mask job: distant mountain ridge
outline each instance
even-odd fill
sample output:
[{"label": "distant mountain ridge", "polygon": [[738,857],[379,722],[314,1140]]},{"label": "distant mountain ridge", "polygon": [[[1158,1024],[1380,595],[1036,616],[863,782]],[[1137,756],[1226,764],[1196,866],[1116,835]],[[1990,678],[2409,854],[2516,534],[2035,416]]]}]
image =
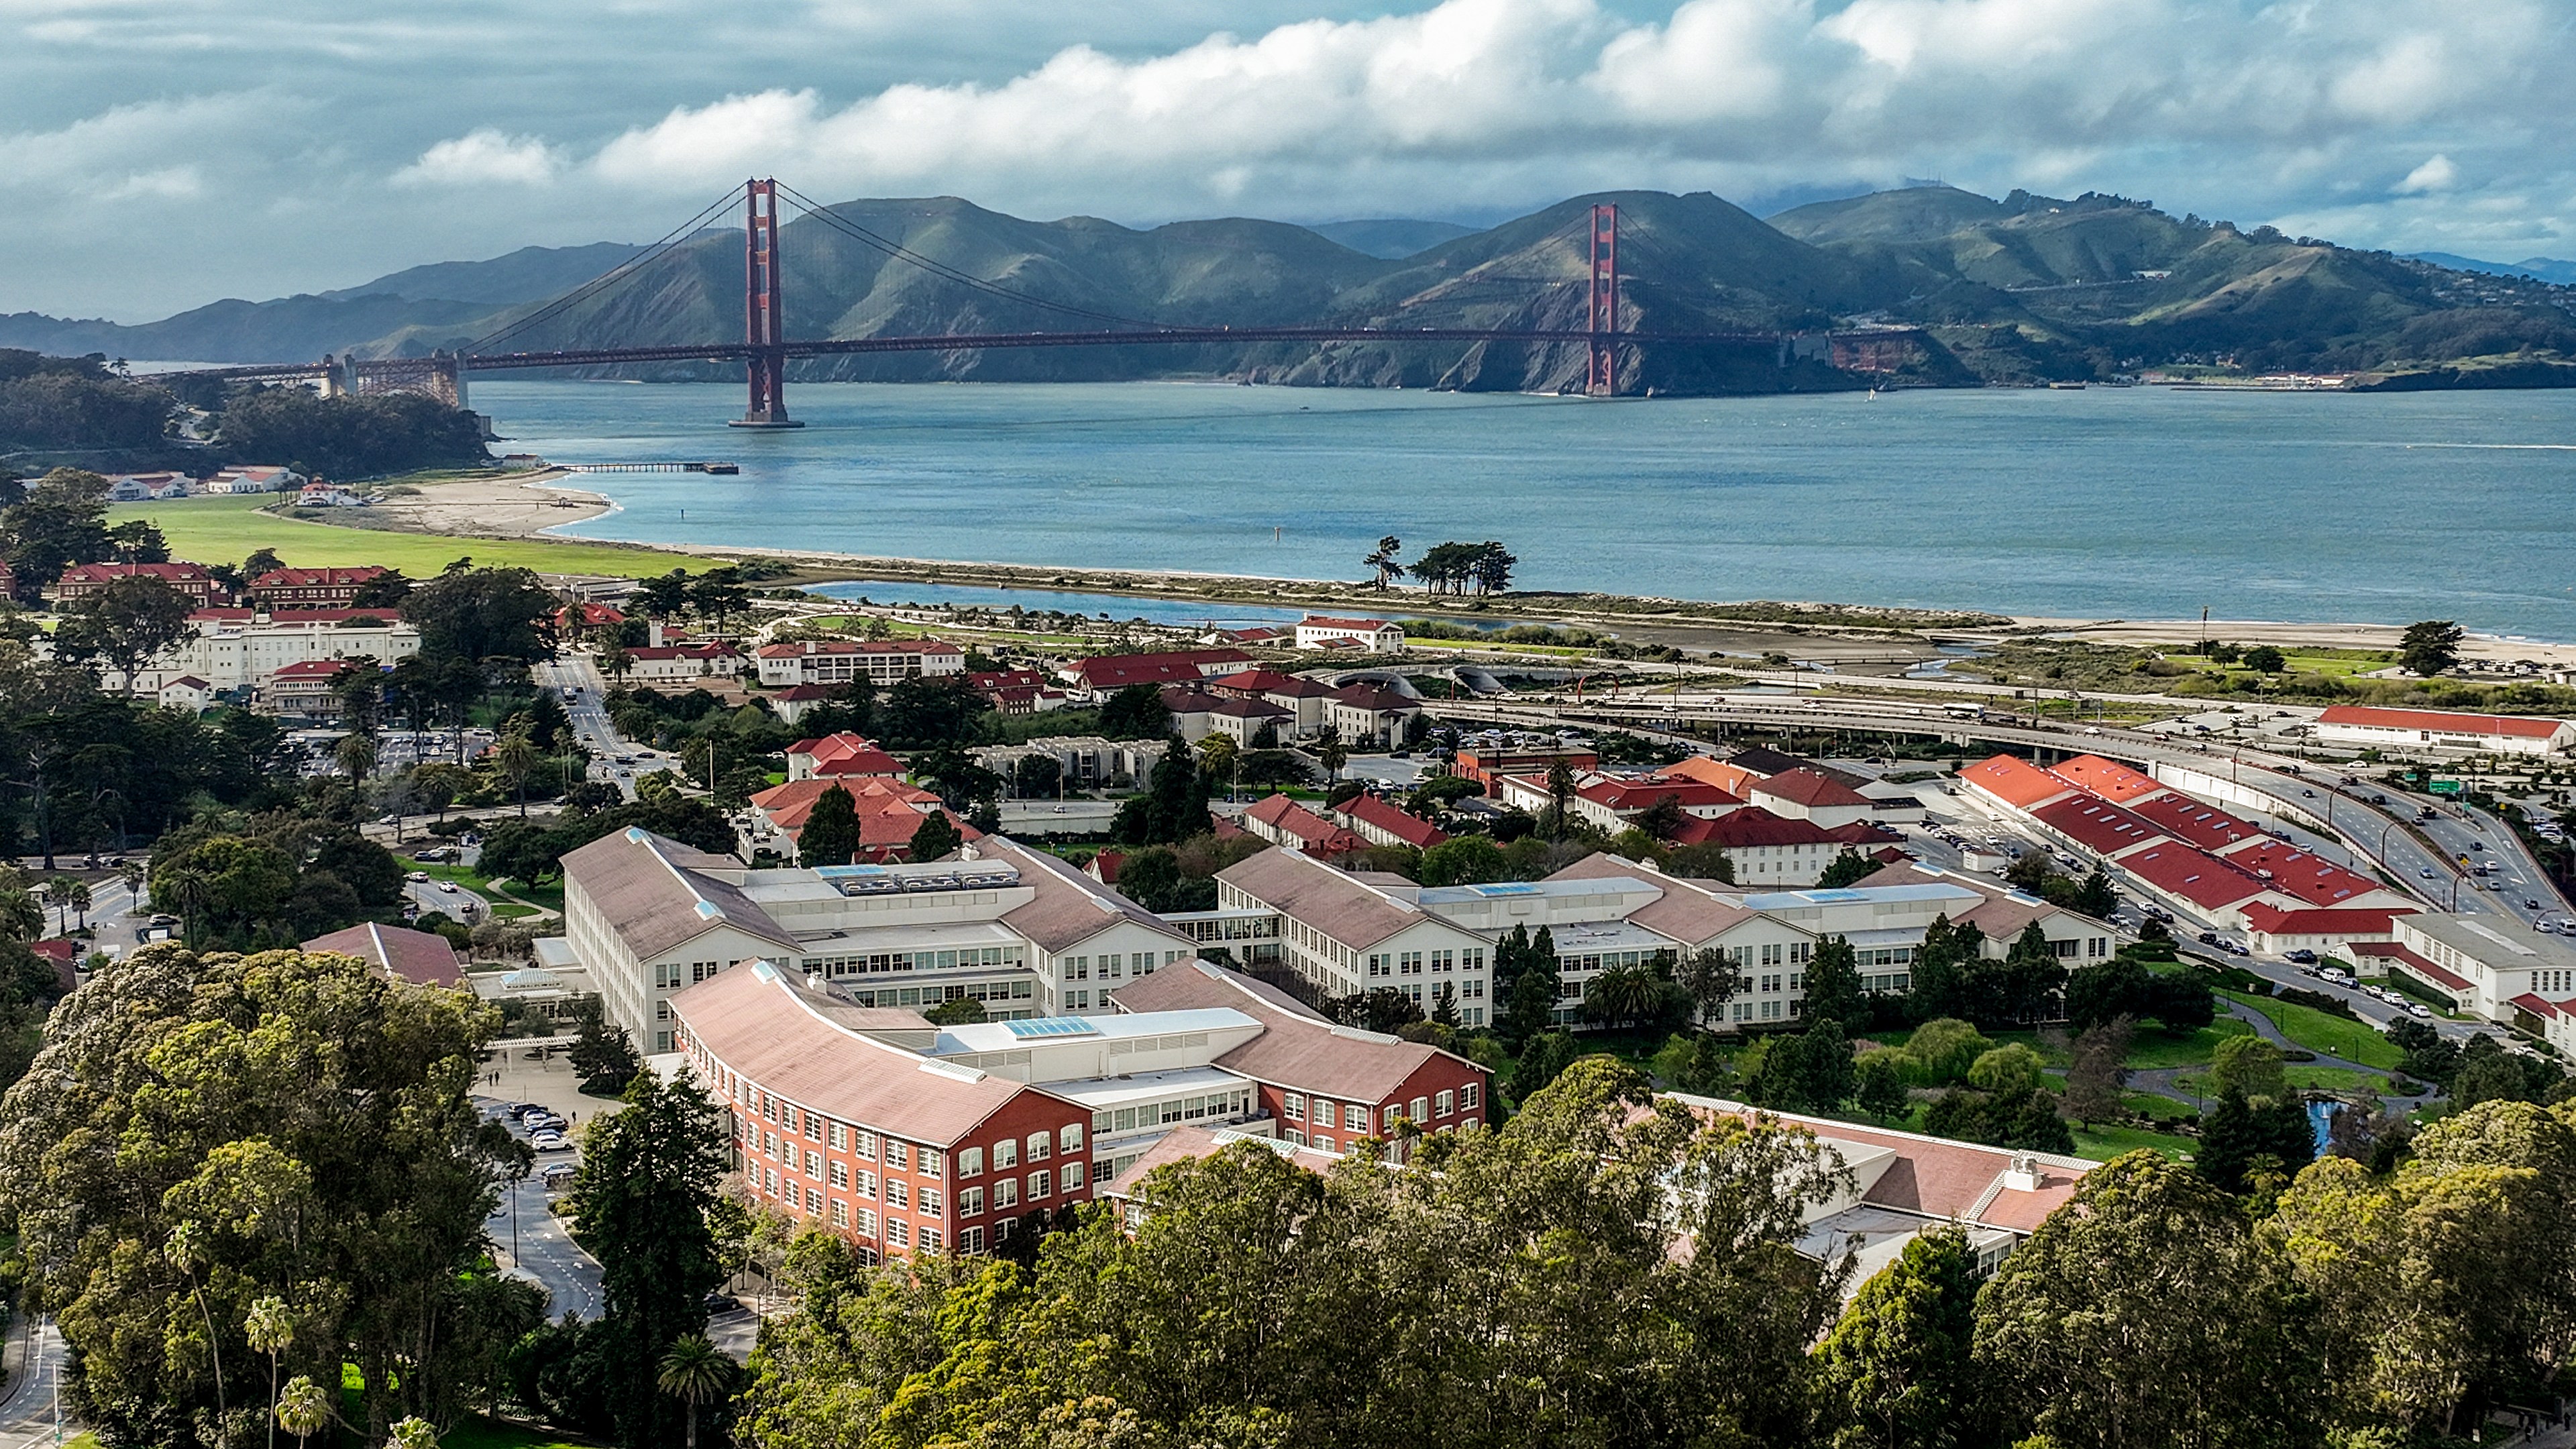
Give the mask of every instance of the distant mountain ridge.
[{"label": "distant mountain ridge", "polygon": [[[1875,322],[1919,326],[1926,340],[1897,348],[1898,383],[1963,385],[2108,378],[2150,367],[2203,362],[2256,370],[2405,372],[2418,385],[2540,385],[2576,379],[2576,294],[2529,275],[2479,272],[2163,212],[2148,202],[2110,195],[1986,197],[1943,185],[1921,185],[1791,208],[1764,221],[1710,193],[1616,192],[1570,199],[1486,230],[1401,218],[1302,226],[1236,217],[1136,229],[1085,216],[1031,222],[948,197],[850,201],[830,214],[990,286],[972,286],[897,259],[821,216],[795,217],[781,230],[791,338],[1090,329],[1106,316],[1176,324],[1580,329],[1586,314],[1586,220],[1595,201],[1621,207],[1622,328],[1636,332],[1815,331]],[[458,347],[537,316],[544,303],[642,249],[607,243],[412,268],[355,288],[264,303],[227,301],[136,328],[20,315],[0,319],[0,347],[215,361],[302,360],[341,350],[382,357]],[[1553,391],[1581,385],[1584,351],[1575,346],[1393,344],[1374,342],[893,354],[810,359],[793,365],[795,378],[1079,380],[1209,376],[1284,383]],[[524,328],[511,349],[700,343],[741,334],[739,236],[716,230],[682,242],[609,289]],[[1762,346],[1623,349],[1623,388],[1688,394],[1864,386],[1824,350]],[[653,370],[655,376],[729,376],[711,363]]]},{"label": "distant mountain ridge", "polygon": [[2514,263],[2490,262],[2442,252],[2410,253],[2412,258],[2457,271],[2530,277],[2557,285],[2576,286],[2576,261],[2533,256]]}]

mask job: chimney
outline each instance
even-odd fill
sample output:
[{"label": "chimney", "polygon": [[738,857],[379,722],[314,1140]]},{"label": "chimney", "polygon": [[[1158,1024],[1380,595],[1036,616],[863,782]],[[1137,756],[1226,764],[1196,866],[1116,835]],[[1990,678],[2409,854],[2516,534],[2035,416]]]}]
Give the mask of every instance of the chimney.
[{"label": "chimney", "polygon": [[2017,1153],[2012,1158],[2003,1180],[2005,1190],[2029,1192],[2038,1190],[2041,1185],[2041,1174],[2034,1158],[2027,1153]]}]

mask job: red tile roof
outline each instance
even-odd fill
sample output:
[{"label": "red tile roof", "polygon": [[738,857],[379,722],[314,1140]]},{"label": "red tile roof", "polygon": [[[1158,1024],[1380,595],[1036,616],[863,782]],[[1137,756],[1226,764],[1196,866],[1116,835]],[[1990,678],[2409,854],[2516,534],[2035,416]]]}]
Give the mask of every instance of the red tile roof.
[{"label": "red tile roof", "polygon": [[72,565],[58,577],[63,582],[102,583],[129,577],[149,577],[172,583],[186,582],[195,583],[211,581],[211,577],[205,566],[191,562],[168,562],[164,563],[92,563]]},{"label": "red tile roof", "polygon": [[430,932],[367,922],[303,942],[300,949],[310,952],[329,952],[357,957],[390,975],[419,984],[455,988],[464,984],[458,957],[445,938]]},{"label": "red tile roof", "polygon": [[2121,858],[2121,868],[2159,888],[2205,909],[2223,909],[2253,899],[2269,887],[2260,878],[2221,859],[2181,845],[2157,845]]},{"label": "red tile roof", "polygon": [[341,608],[256,610],[245,607],[210,607],[193,610],[189,617],[196,622],[255,622],[264,615],[268,622],[276,624],[321,623],[344,623],[359,620],[376,620],[390,625],[399,622],[401,617],[398,610],[386,608]]},{"label": "red tile roof", "polygon": [[2511,1004],[2546,1020],[2553,1020],[2565,1014],[2560,1005],[2551,1003],[2537,994],[2525,992],[2508,999]]},{"label": "red tile roof", "polygon": [[[1750,1120],[1769,1120],[1800,1127],[1821,1139],[1892,1150],[1895,1157],[1860,1198],[1861,1202],[1938,1219],[1955,1219],[2028,1233],[2074,1194],[2078,1181],[2094,1165],[2076,1159],[1861,1126],[1835,1120],[1764,1111],[1732,1103],[1692,1104],[1693,1112],[1708,1115],[1729,1110]],[[1999,1181],[2017,1156],[2028,1156],[2038,1173],[2036,1190],[2001,1189]]]},{"label": "red tile roof", "polygon": [[2410,908],[2286,908],[2256,901],[2241,908],[2252,930],[2273,935],[2360,935],[2389,933],[2394,916],[2416,913]]},{"label": "red tile roof", "polygon": [[1212,666],[1251,664],[1251,656],[1238,648],[1214,648],[1141,654],[1097,656],[1074,661],[1067,669],[1080,683],[1094,690],[1118,689],[1135,684],[1195,683],[1207,675]]},{"label": "red tile roof", "polygon": [[934,640],[873,640],[859,641],[834,639],[797,641],[762,646],[756,651],[757,657],[769,659],[808,657],[818,655],[883,654],[907,653],[962,657],[963,648]]},{"label": "red tile roof", "polygon": [[1840,839],[1834,832],[1809,821],[1778,816],[1758,805],[1728,812],[1720,817],[1688,821],[1676,836],[1676,844],[1713,844],[1728,848],[1832,844]]},{"label": "red tile roof", "polygon": [[2047,804],[2033,812],[2033,818],[2097,855],[2109,856],[2166,838],[2166,833],[2151,822],[2111,802],[2091,795],[2081,795]]},{"label": "red tile roof", "polygon": [[1444,842],[1448,837],[1435,826],[1373,795],[1365,793],[1346,802],[1340,809],[1350,818],[1388,832],[1407,844],[1423,849]]},{"label": "red tile roof", "polygon": [[2318,724],[2425,731],[2429,732],[2547,739],[2568,725],[2568,721],[2558,719],[2340,705],[2327,708],[2318,718]]},{"label": "red tile roof", "polygon": [[1367,842],[1349,830],[1331,823],[1284,793],[1270,795],[1246,812],[1246,819],[1286,833],[1300,842],[1300,849],[1309,854],[1327,858],[1347,854],[1367,848]]},{"label": "red tile roof", "polygon": [[1330,1023],[1266,984],[1206,962],[1186,961],[1156,972],[1118,990],[1116,1003],[1127,1012],[1230,1008],[1256,1018],[1266,1029],[1258,1036],[1216,1058],[1216,1064],[1268,1085],[1375,1106],[1385,1100],[1423,1067],[1445,1059],[1490,1084],[1490,1073],[1466,1059],[1429,1045]]},{"label": "red tile roof", "polygon": [[2230,852],[2225,858],[2230,863],[2268,879],[2279,890],[2313,906],[2332,907],[2384,888],[2376,881],[2278,841],[2268,840]]},{"label": "red tile roof", "polygon": [[296,661],[282,666],[272,673],[272,679],[325,678],[335,677],[343,671],[357,668],[351,661],[338,659]]},{"label": "red tile roof", "polygon": [[1712,784],[1689,778],[1676,779],[1650,777],[1641,779],[1601,779],[1583,787],[1577,792],[1582,798],[1615,811],[1642,810],[1669,796],[1683,807],[1735,807],[1744,805],[1740,798]]},{"label": "red tile roof", "polygon": [[2176,793],[2142,801],[2131,807],[2135,813],[2181,841],[2203,850],[2218,850],[2265,835],[2260,828],[2221,809]]},{"label": "red tile roof", "polygon": [[311,568],[286,567],[268,571],[250,582],[249,587],[252,592],[281,588],[364,584],[386,573],[384,566],[365,565],[359,566]]},{"label": "red tile roof", "polygon": [[1961,770],[1962,781],[2013,807],[2028,810],[2071,792],[2074,788],[2065,781],[2015,756],[1997,755]]},{"label": "red tile roof", "polygon": [[1750,786],[1750,793],[1757,797],[1768,796],[1811,808],[1828,807],[1874,806],[1876,802],[1814,770],[1799,767],[1770,776]]},{"label": "red tile roof", "polygon": [[2451,990],[2465,992],[2474,989],[2470,981],[2436,964],[2407,948],[2392,942],[2355,942],[2349,946],[2354,956],[2383,959],[2435,984]]},{"label": "red tile roof", "polygon": [[1296,698],[1320,698],[1332,696],[1333,688],[1318,681],[1268,670],[1252,669],[1218,676],[1204,680],[1203,687],[1214,692],[1236,691],[1266,696],[1281,695]]},{"label": "red tile roof", "polygon": [[1327,628],[1377,632],[1390,627],[1389,621],[1377,619],[1310,615],[1300,620],[1298,628]]},{"label": "red tile roof", "polygon": [[2166,787],[2149,776],[2123,764],[2089,754],[2075,757],[2049,768],[2051,773],[2116,804],[2127,805],[2138,799],[2164,791]]}]

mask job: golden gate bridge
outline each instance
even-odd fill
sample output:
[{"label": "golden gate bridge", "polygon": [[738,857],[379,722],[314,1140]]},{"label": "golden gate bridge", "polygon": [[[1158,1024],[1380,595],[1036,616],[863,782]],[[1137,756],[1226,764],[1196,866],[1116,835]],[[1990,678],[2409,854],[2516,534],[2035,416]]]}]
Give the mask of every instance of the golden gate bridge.
[{"label": "golden gate bridge", "polygon": [[[1586,324],[1583,328],[1344,325],[1265,326],[1171,325],[1101,313],[1019,292],[921,255],[866,229],[770,178],[754,178],[637,255],[491,334],[455,349],[386,358],[326,357],[317,361],[195,369],[179,374],[245,382],[315,382],[326,395],[422,392],[464,408],[470,373],[698,362],[737,363],[745,368],[749,400],[733,427],[800,428],[785,406],[785,367],[790,360],[834,356],[1073,347],[1375,342],[1387,344],[1491,343],[1577,346],[1586,351],[1586,394],[1615,397],[1623,348],[1777,345],[1785,363],[1793,340],[1818,340],[1835,367],[1864,372],[1887,372],[1917,328],[1797,333],[1762,331],[1630,332],[1619,328],[1618,207],[1605,202],[1590,207]],[[788,338],[777,204],[783,192],[804,214],[889,255],[968,287],[1021,303],[1110,325],[1064,330],[796,339]],[[738,341],[505,351],[501,345],[634,276],[739,198],[744,207],[744,336]]]}]

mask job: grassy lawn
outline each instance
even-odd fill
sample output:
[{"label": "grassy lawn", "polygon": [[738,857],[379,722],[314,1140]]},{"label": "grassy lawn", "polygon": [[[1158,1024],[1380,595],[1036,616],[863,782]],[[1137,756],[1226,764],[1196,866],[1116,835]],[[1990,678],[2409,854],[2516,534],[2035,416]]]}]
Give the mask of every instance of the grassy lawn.
[{"label": "grassy lawn", "polygon": [[[505,920],[535,914],[530,908],[494,894],[490,879],[470,867],[452,864],[425,864],[412,859],[398,857],[405,871],[424,871],[432,880],[451,882],[482,897],[496,918]],[[512,894],[558,913],[563,910],[563,886],[557,881],[537,889],[522,888],[514,884]]]},{"label": "grassy lawn", "polygon": [[2191,1139],[2132,1128],[2105,1125],[2090,1129],[2071,1123],[2078,1156],[2095,1161],[2106,1161],[2144,1147],[2177,1159],[2196,1151],[2197,1144]]},{"label": "grassy lawn", "polygon": [[457,557],[470,555],[480,565],[525,567],[542,571],[633,576],[681,568],[696,572],[722,565],[727,560],[615,545],[532,539],[482,539],[343,527],[259,512],[259,507],[276,499],[253,496],[196,498],[110,506],[109,525],[140,518],[152,521],[167,536],[173,557],[203,562],[237,562],[263,546],[275,550],[289,565],[311,567],[384,564],[419,579],[434,576]]},{"label": "grassy lawn", "polygon": [[2285,1074],[2290,1085],[2296,1088],[2336,1092],[2385,1091],[2386,1079],[2376,1074],[2341,1068],[2292,1064],[2286,1067]]},{"label": "grassy lawn", "polygon": [[2251,1027],[2231,1019],[2221,1019],[2210,1026],[2179,1037],[2159,1030],[2142,1031],[2137,1034],[2124,1065],[2132,1069],[2150,1069],[2198,1065],[2212,1062],[2218,1043],[2229,1037],[2251,1033]]},{"label": "grassy lawn", "polygon": [[2395,1070],[2404,1055],[2377,1030],[2366,1023],[2340,1017],[2307,1006],[2225,991],[2217,994],[2268,1016],[2285,1036],[2304,1049],[2385,1070]]},{"label": "grassy lawn", "polygon": [[588,1441],[569,1438],[553,1431],[476,1415],[468,1417],[440,1438],[441,1449],[581,1449]]},{"label": "grassy lawn", "polygon": [[2140,1091],[2127,1091],[2122,1094],[2122,1103],[2128,1109],[2160,1122],[2196,1116],[2195,1110],[2187,1104],[2170,1098]]}]

